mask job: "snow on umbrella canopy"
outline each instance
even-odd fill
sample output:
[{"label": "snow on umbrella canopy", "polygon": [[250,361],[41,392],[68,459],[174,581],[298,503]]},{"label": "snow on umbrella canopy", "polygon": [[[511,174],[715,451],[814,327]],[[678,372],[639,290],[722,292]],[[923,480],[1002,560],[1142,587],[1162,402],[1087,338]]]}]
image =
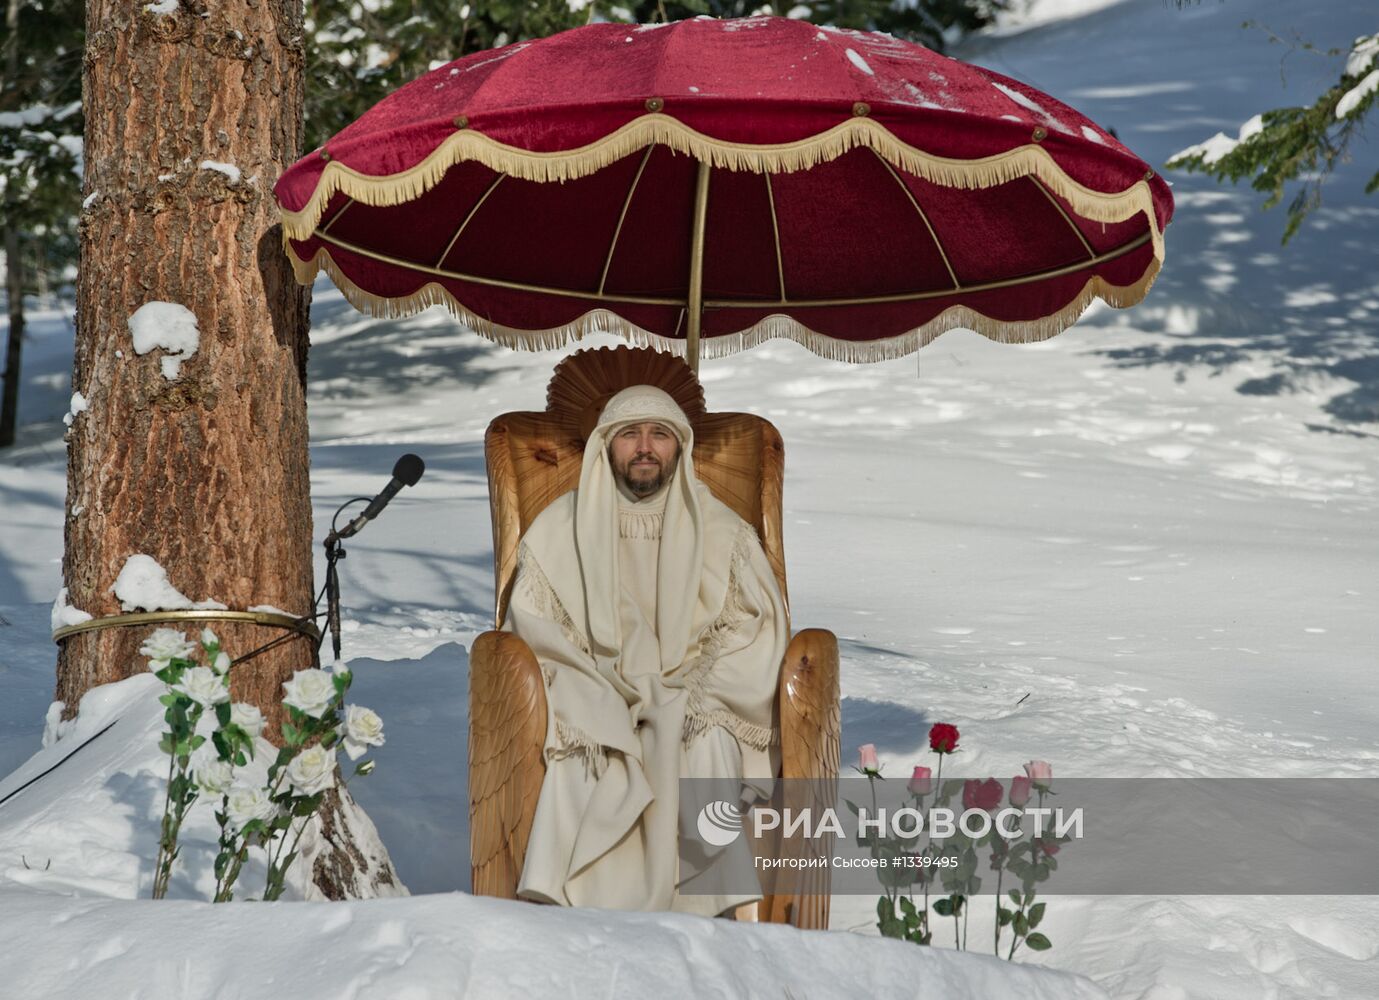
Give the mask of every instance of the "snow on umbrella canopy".
[{"label": "snow on umbrella canopy", "polygon": [[358,309],[398,316],[441,302],[480,333],[513,347],[544,348],[602,329],[677,352],[701,336],[704,356],[722,356],[772,337],[788,337],[827,357],[860,362],[900,356],[959,326],[1007,343],[1045,339],[1070,325],[1096,296],[1122,308],[1142,300],[1163,261],[1163,230],[1173,211],[1168,185],[1113,137],[1074,110],[1019,82],[883,34],[820,28],[796,19],[757,17],[737,20],[696,19],[655,26],[596,24],[456,60],[401,88],[286,172],[275,187],[297,279],[307,284],[323,268]]}]

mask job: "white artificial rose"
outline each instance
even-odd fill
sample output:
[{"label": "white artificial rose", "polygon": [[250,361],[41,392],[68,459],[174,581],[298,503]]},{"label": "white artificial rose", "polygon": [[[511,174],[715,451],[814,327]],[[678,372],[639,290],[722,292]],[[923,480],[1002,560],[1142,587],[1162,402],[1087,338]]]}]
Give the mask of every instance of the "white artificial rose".
[{"label": "white artificial rose", "polygon": [[317,745],[304,750],[289,763],[286,770],[287,778],[297,794],[305,796],[318,793],[334,786],[335,782],[336,755],[334,750],[329,750]]},{"label": "white artificial rose", "polygon": [[236,782],[228,791],[226,809],[229,824],[236,832],[254,820],[261,820],[267,822],[274,818],[278,810],[265,788]]},{"label": "white artificial rose", "polygon": [[140,648],[139,653],[150,658],[149,669],[156,672],[166,667],[172,658],[188,659],[196,649],[196,645],[186,639],[185,635],[174,629],[166,628],[158,628],[148,637]]},{"label": "white artificial rose", "polygon": [[185,671],[179,684],[174,685],[173,690],[183,694],[205,707],[210,707],[230,701],[230,693],[221,675],[210,668],[202,666],[198,666]]},{"label": "white artificial rose", "polygon": [[231,666],[231,660],[228,654],[223,651],[218,651],[212,665],[214,670],[220,674],[224,674],[228,672]]},{"label": "white artificial rose", "polygon": [[256,706],[246,703],[234,703],[231,707],[231,723],[243,729],[250,738],[256,738],[261,735],[265,722],[263,715]]},{"label": "white artificial rose", "polygon": [[219,647],[219,640],[215,633],[209,628],[204,628],[200,636],[202,645],[206,647]]},{"label": "white artificial rose", "polygon": [[219,759],[212,745],[208,743],[203,745],[193,752],[190,759],[190,768],[194,782],[203,791],[213,794],[222,795],[228,792],[234,781],[234,769],[230,762]]},{"label": "white artificial rose", "polygon": [[332,674],[319,669],[308,669],[295,672],[290,680],[282,685],[284,693],[283,703],[299,710],[311,717],[320,718],[329,708],[336,695]]},{"label": "white artificial rose", "polygon": [[350,705],[346,707],[344,724],[341,728],[345,751],[351,760],[356,760],[366,752],[370,746],[381,746],[385,743],[382,720],[373,710],[357,705]]}]

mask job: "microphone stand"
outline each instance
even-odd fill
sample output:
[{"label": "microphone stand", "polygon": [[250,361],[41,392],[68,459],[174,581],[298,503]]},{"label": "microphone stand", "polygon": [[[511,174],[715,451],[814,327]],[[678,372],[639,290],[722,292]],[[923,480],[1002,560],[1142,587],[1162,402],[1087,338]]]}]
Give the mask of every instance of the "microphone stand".
[{"label": "microphone stand", "polygon": [[[338,562],[346,557],[346,552],[333,532],[325,539],[325,549],[327,562],[326,575],[327,624],[332,643],[334,661],[339,661],[341,653],[340,586],[337,566]],[[321,637],[321,644],[325,638],[324,632]]]},{"label": "microphone stand", "polygon": [[[339,507],[332,518],[331,529],[324,542],[327,563],[325,586],[327,629],[322,632],[318,644],[318,654],[328,631],[331,637],[334,661],[340,660],[341,650],[340,590],[338,562],[346,558],[347,554],[341,543],[343,539],[337,526],[339,515],[349,506],[357,502],[371,503],[371,497],[357,497],[347,501]],[[363,523],[346,527],[345,534],[350,534],[362,527]]]},{"label": "microphone stand", "polygon": [[[323,592],[327,602],[327,629],[320,633],[317,648],[317,659],[327,631],[331,637],[334,660],[339,661],[341,652],[340,587],[338,564],[347,554],[341,543],[343,539],[358,532],[379,513],[402,487],[415,484],[421,477],[424,466],[421,459],[415,455],[404,455],[395,466],[393,480],[378,497],[355,497],[342,504],[332,517],[331,529],[324,541],[327,564],[325,585]],[[343,529],[337,527],[338,517],[348,506],[361,502],[369,505],[361,515]],[[279,637],[231,662],[233,666],[241,663],[296,637],[295,633]],[[316,610],[321,597],[318,593],[311,614],[298,617],[297,622],[303,623],[320,618],[322,613]]]},{"label": "microphone stand", "polygon": [[[356,497],[343,503],[333,516],[331,530],[324,542],[327,560],[326,584],[322,591],[327,600],[327,629],[320,633],[317,646],[317,658],[328,631],[331,636],[334,658],[338,660],[341,652],[340,587],[337,563],[346,557],[336,526],[340,514],[347,507],[355,503],[371,501],[369,497]],[[299,636],[294,632],[279,637],[233,660],[231,666],[237,666]],[[320,618],[323,613],[316,610],[322,595],[318,594],[311,613],[299,617],[296,621],[303,623]]]}]

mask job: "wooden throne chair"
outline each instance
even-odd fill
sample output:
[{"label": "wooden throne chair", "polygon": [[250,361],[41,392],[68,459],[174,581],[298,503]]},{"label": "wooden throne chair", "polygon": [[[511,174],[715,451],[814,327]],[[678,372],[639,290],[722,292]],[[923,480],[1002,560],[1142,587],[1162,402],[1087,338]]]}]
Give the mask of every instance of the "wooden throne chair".
[{"label": "wooden throne chair", "polygon": [[[713,494],[756,528],[783,595],[787,595],[782,529],[783,445],[778,431],[767,420],[746,413],[706,413],[702,387],[683,360],[648,349],[621,348],[580,351],[558,364],[548,388],[546,412],[508,412],[493,420],[484,436],[493,530],[497,627],[503,622],[514,576],[519,542],[527,527],[550,502],[578,485],[585,440],[610,396],[630,385],[651,384],[666,390],[686,412],[695,434],[694,466]],[[541,674],[535,655],[516,635],[495,630],[480,634],[470,652],[469,779],[472,892],[514,899],[545,768],[542,752],[547,711]],[[793,635],[782,664],[776,705],[782,779],[810,779],[811,801],[830,806],[838,771],[840,727],[838,646],[833,633],[810,628]],[[827,928],[829,911],[828,868],[811,870],[811,881],[796,883],[788,894],[768,894],[757,906],[756,919],[808,928]],[[821,845],[783,845],[792,854],[819,854]]]}]

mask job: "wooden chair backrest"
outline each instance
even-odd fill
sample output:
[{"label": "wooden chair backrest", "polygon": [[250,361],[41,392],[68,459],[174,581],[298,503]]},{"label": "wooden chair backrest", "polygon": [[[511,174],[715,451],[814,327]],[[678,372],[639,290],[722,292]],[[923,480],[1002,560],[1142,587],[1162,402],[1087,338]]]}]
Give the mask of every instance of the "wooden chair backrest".
[{"label": "wooden chair backrest", "polygon": [[787,594],[782,533],[783,444],[776,428],[768,421],[747,413],[705,413],[701,385],[682,359],[646,348],[618,348],[583,351],[569,356],[556,369],[548,390],[548,409],[543,412],[509,412],[494,419],[485,434],[485,453],[489,480],[495,563],[495,624],[501,626],[516,568],[517,547],[528,526],[551,502],[578,485],[585,440],[608,398],[624,387],[639,384],[657,385],[672,394],[690,419],[695,439],[693,458],[697,474],[715,496],[756,528],[783,595]]}]

